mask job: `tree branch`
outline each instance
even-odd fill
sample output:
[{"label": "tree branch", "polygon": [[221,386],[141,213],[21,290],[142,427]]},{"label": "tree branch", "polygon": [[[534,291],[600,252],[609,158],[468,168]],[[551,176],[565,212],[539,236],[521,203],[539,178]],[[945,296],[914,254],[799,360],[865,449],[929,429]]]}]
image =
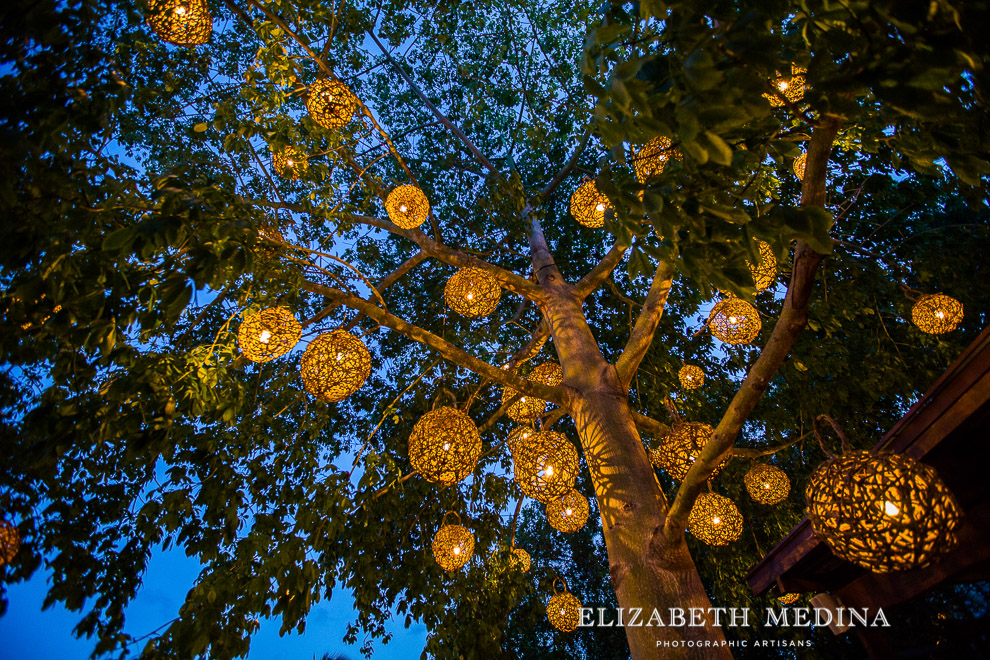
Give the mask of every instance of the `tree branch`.
[{"label": "tree branch", "polygon": [[576,165],[588,142],[591,134],[590,130],[586,130],[580,139],[579,143],[575,150],[567,162],[540,193],[541,202],[546,200],[566,177]]},{"label": "tree branch", "polygon": [[624,244],[617,241],[598,264],[575,284],[575,293],[582,300],[595,291],[611,274],[629,247],[628,243]]},{"label": "tree branch", "polygon": [[658,265],[646,300],[621,355],[616,364],[616,372],[623,387],[627,388],[651,344],[663,312],[672,282],[675,267],[672,263],[661,261]]},{"label": "tree branch", "polygon": [[670,433],[670,426],[633,410],[632,413],[634,423],[640,429],[652,435],[656,438],[664,437]]},{"label": "tree branch", "polygon": [[731,456],[738,458],[756,458],[771,455],[788,448],[812,435],[814,431],[810,431],[806,433],[784,442],[778,445],[766,448],[745,448],[733,447],[731,450]]}]

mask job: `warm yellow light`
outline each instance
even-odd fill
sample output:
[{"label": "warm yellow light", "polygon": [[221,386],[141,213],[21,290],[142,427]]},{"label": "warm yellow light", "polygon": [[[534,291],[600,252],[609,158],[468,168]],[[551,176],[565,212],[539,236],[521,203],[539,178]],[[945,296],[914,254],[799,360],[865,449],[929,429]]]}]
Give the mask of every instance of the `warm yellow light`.
[{"label": "warm yellow light", "polygon": [[713,525],[714,524],[718,525],[721,521],[721,519],[717,516],[716,516],[712,518]]},{"label": "warm yellow light", "polygon": [[403,213],[406,213],[408,208],[407,205],[403,204],[399,206],[399,211]]},{"label": "warm yellow light", "polygon": [[459,546],[457,546],[453,548],[453,554],[455,555],[459,555],[461,552],[461,547]]},{"label": "warm yellow light", "polygon": [[779,90],[783,92],[784,90],[785,92],[788,87],[788,83],[785,81],[781,81],[778,85]]},{"label": "warm yellow light", "polygon": [[445,443],[443,446],[443,450],[445,451],[449,451],[450,447],[450,443]]},{"label": "warm yellow light", "polygon": [[552,477],[554,472],[553,467],[554,466],[550,465],[546,467],[545,471],[545,475],[548,477]]},{"label": "warm yellow light", "polygon": [[269,329],[264,329],[259,335],[259,342],[266,344],[270,341],[272,335]]},{"label": "warm yellow light", "polygon": [[887,515],[892,517],[896,516],[900,513],[900,509],[891,501],[886,501],[884,505],[884,510]]},{"label": "warm yellow light", "polygon": [[734,324],[733,325],[737,324],[737,317],[733,316],[730,316],[728,320],[730,324]]},{"label": "warm yellow light", "polygon": [[184,15],[188,12],[187,8],[183,5],[178,5],[175,9],[175,13],[180,16]]},{"label": "warm yellow light", "polygon": [[573,509],[571,508],[567,508],[565,512],[565,515],[570,516],[573,514]]},{"label": "warm yellow light", "polygon": [[466,296],[466,299],[469,300],[473,300],[474,294],[469,292]]}]

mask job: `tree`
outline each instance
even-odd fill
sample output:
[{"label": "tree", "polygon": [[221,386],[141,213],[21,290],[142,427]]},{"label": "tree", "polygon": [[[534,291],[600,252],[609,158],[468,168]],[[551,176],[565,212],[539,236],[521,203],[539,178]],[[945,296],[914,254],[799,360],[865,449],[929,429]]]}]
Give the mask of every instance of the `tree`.
[{"label": "tree", "polygon": [[[353,591],[360,629],[381,636],[392,608],[430,627],[429,651],[440,657],[473,657],[498,650],[511,608],[531,589],[548,598],[555,574],[537,566],[537,585],[504,563],[518,517],[504,515],[522,495],[509,474],[507,409],[527,396],[554,404],[541,420],[576,439],[595,497],[615,598],[623,608],[711,607],[683,531],[692,505],[724,458],[789,455],[817,413],[844,416],[865,446],[981,325],[988,278],[974,246],[986,245],[986,2],[711,3],[526,3],[328,5],[308,0],[216,3],[209,45],[183,49],[165,45],[144,25],[146,6],[85,0],[19,4],[4,17],[3,202],[4,357],[3,514],[19,521],[26,545],[5,576],[21,580],[45,562],[54,579],[49,599],[86,612],[77,632],[98,637],[98,653],[134,645],[120,627],[151,550],[177,544],[205,564],[177,619],[144,648],[148,654],[235,656],[245,653],[259,617],[281,616],[284,630],[303,627],[310,605],[341,585]],[[374,364],[365,386],[339,404],[313,398],[299,384],[300,350],[259,365],[239,356],[236,328],[249,313],[279,304],[304,321],[306,341],[335,326],[362,336]],[[480,422],[485,452],[468,480],[442,488],[413,473],[406,442],[418,418],[438,405],[455,405]],[[669,431],[663,400],[675,387],[677,352],[702,362],[718,393],[676,399],[682,413],[711,421],[716,431],[679,485],[655,473],[641,435],[656,445]],[[681,335],[717,289],[757,303],[766,319],[753,348],[727,348]],[[968,311],[960,331],[943,342],[892,322],[908,309],[897,283],[959,297]],[[443,305],[443,282],[463,267],[481,269],[511,298],[485,321],[459,317]],[[444,575],[429,556],[430,541],[447,509],[470,519],[479,557],[454,578]],[[336,129],[321,127],[306,110],[307,89],[319,79],[343,80],[356,96],[356,117]],[[633,658],[658,657],[657,640],[719,643],[724,635],[708,616],[705,627],[626,629]],[[425,190],[433,211],[424,228],[403,229],[388,220],[382,203],[398,184]],[[581,227],[568,215],[567,200],[582,176],[593,177],[611,205],[600,231]],[[783,271],[769,293],[758,297],[748,262],[761,263],[756,238],[768,243]],[[636,178],[641,148],[658,135],[671,141],[666,169]],[[559,386],[529,380],[530,365],[556,354],[564,374]],[[790,98],[772,81],[795,66],[808,70],[804,98]],[[877,365],[875,376],[821,395],[821,383],[853,376],[863,363]],[[807,160],[799,197],[789,169],[805,141]],[[793,505],[767,524],[768,542],[796,516]],[[949,265],[933,249],[962,238],[966,246]],[[271,156],[304,155],[282,178]],[[715,657],[724,651],[680,647],[683,657]],[[721,476],[714,485],[738,494],[738,481]]]}]

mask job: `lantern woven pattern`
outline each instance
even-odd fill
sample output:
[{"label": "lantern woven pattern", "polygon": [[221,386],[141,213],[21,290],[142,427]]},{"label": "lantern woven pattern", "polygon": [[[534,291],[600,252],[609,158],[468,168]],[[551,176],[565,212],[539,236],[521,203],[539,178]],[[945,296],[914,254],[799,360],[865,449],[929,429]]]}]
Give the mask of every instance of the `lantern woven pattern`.
[{"label": "lantern woven pattern", "polygon": [[309,93],[306,103],[307,109],[314,122],[327,129],[338,129],[349,123],[357,107],[357,99],[345,84],[337,80],[329,78],[323,78],[315,81],[309,88]]},{"label": "lantern woven pattern", "polygon": [[259,363],[267,362],[288,353],[300,340],[302,329],[300,324],[289,310],[283,307],[273,307],[261,310],[245,318],[240,325],[238,333],[238,341],[242,354],[249,360]]},{"label": "lantern woven pattern", "polygon": [[[542,415],[546,409],[547,401],[538,398],[526,395],[522,395],[510,406],[506,412],[510,418],[519,423],[526,423],[534,421]],[[504,387],[502,395],[502,404],[507,403],[512,397],[516,396],[517,391],[508,387]]]},{"label": "lantern woven pattern", "polygon": [[673,147],[670,139],[663,136],[658,136],[646,143],[635,156],[633,163],[638,182],[645,183],[663,172],[672,160],[683,160],[680,151]]},{"label": "lantern woven pattern", "polygon": [[550,600],[547,606],[547,617],[553,627],[563,632],[572,632],[580,625],[580,611],[582,604],[576,596],[565,590],[561,593],[556,593]]},{"label": "lantern woven pattern", "polygon": [[432,549],[434,557],[442,569],[450,572],[457,571],[467,563],[473,555],[475,541],[472,533],[465,527],[459,524],[444,524],[435,535],[432,542]]},{"label": "lantern woven pattern", "polygon": [[453,407],[443,406],[423,415],[416,423],[409,437],[409,457],[413,468],[430,481],[444,485],[451,485],[460,481],[473,472],[481,455],[482,441],[476,425],[467,414]]},{"label": "lantern woven pattern", "polygon": [[682,387],[687,390],[699,388],[704,384],[704,372],[700,367],[693,365],[685,365],[678,371],[678,378]]},{"label": "lantern woven pattern", "polygon": [[762,292],[771,286],[775,282],[777,275],[777,264],[776,257],[770,244],[764,241],[758,241],[758,248],[760,259],[759,265],[754,265],[746,261],[751,273],[758,292]]},{"label": "lantern woven pattern", "polygon": [[152,30],[164,41],[173,45],[185,47],[205,44],[209,40],[212,28],[212,20],[207,2],[203,0],[150,0],[147,21]]},{"label": "lantern woven pattern", "polygon": [[894,454],[873,454],[868,451],[859,451],[828,459],[811,475],[806,489],[807,513],[813,527],[837,556],[874,572],[881,573],[925,567],[943,553],[955,546],[961,513],[953,494],[930,466],[905,456]]},{"label": "lantern woven pattern", "polygon": [[800,597],[800,593],[787,593],[778,597],[777,599],[780,603],[784,605],[788,605],[792,604],[797,601]]},{"label": "lantern woven pattern", "polygon": [[747,302],[737,298],[728,298],[716,304],[709,315],[709,327],[713,335],[723,342],[736,345],[749,344],[758,336],[762,326],[758,310],[752,305]]},{"label": "lantern woven pattern", "polygon": [[550,501],[546,506],[546,516],[549,523],[554,529],[566,533],[573,533],[584,527],[589,516],[590,509],[588,500],[575,489],[571,489],[568,493],[559,498]]},{"label": "lantern woven pattern", "polygon": [[754,464],[744,476],[745,487],[753,500],[759,503],[770,505],[783,501],[789,494],[791,486],[790,481],[785,472],[778,467],[766,464]]},{"label": "lantern woven pattern", "polygon": [[533,426],[520,426],[513,430],[508,437],[507,443],[514,461],[516,459],[516,455],[520,448],[524,446],[535,438],[538,433]]},{"label": "lantern woven pattern", "polygon": [[793,172],[799,181],[803,181],[806,169],[807,153],[803,153],[795,159],[793,165]]},{"label": "lantern woven pattern", "polygon": [[735,541],[740,537],[743,527],[743,518],[733,501],[726,497],[713,493],[702,493],[695,502],[688,518],[688,529],[694,536],[708,545],[717,546],[726,545]]},{"label": "lantern woven pattern", "polygon": [[531,372],[528,379],[552,387],[559,385],[563,382],[563,375],[561,366],[557,363],[552,361],[547,361],[535,367]]},{"label": "lantern woven pattern", "polygon": [[[806,69],[792,65],[790,76],[783,76],[779,74],[772,84],[790,103],[796,103],[802,99],[805,91],[805,77]],[[762,94],[770,103],[771,107],[781,107],[785,105],[784,101],[776,94],[768,93]]]},{"label": "lantern woven pattern", "polygon": [[912,320],[919,329],[928,334],[943,334],[954,330],[963,319],[963,306],[961,302],[949,296],[942,294],[925,295],[915,303],[912,309]]},{"label": "lantern woven pattern", "polygon": [[514,456],[513,466],[515,479],[524,494],[545,504],[568,493],[572,489],[579,470],[579,462],[577,450],[562,434],[552,431],[542,431],[527,442],[518,446]]},{"label": "lantern woven pattern", "polygon": [[501,287],[493,276],[484,270],[478,268],[468,267],[461,269],[448,279],[445,287],[444,294],[447,305],[456,312],[466,317],[483,317],[494,311],[500,299],[501,293]]},{"label": "lantern woven pattern", "polygon": [[[651,452],[651,462],[665,470],[671,477],[678,481],[682,481],[704,447],[710,440],[714,432],[714,428],[705,423],[697,422],[682,422],[674,425],[671,431],[658,447]],[[724,466],[727,461],[723,461],[714,470],[712,477],[716,476]]]},{"label": "lantern woven pattern", "polygon": [[287,147],[279,151],[273,152],[272,157],[272,169],[280,176],[287,179],[296,179],[307,170],[308,162],[307,157],[305,153],[293,147]]},{"label": "lantern woven pattern", "polygon": [[390,192],[386,199],[385,205],[389,218],[393,224],[404,229],[413,229],[420,226],[428,219],[430,212],[430,204],[428,199],[421,189],[413,185],[406,184],[397,187]]},{"label": "lantern woven pattern", "polygon": [[9,563],[15,558],[20,548],[21,542],[19,531],[16,526],[5,520],[0,519],[0,567]]},{"label": "lantern woven pattern", "polygon": [[601,228],[604,224],[604,214],[607,209],[612,208],[606,195],[600,192],[594,180],[586,179],[573,193],[570,200],[570,212],[580,225],[591,228]]},{"label": "lantern woven pattern", "polygon": [[305,387],[311,394],[329,402],[341,401],[356,392],[364,383],[370,374],[371,364],[370,353],[361,339],[342,329],[338,329],[321,335],[311,342],[304,353],[301,362],[301,374]]},{"label": "lantern woven pattern", "polygon": [[510,555],[510,565],[524,573],[528,572],[531,566],[531,558],[529,554],[526,550],[519,548],[513,548]]}]

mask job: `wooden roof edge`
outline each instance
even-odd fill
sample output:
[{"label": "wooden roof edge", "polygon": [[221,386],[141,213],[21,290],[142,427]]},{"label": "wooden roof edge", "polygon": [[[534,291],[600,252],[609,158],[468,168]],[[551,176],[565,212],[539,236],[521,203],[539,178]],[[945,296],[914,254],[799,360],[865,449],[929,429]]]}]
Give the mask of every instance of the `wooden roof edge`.
[{"label": "wooden roof edge", "polygon": [[789,569],[799,560],[800,556],[787,560],[793,548],[807,547],[808,551],[823,542],[814,534],[808,517],[803,517],[787,535],[776,545],[755,565],[748,571],[745,577],[755,595],[761,595],[771,588],[775,583],[778,576],[766,577],[761,578],[759,574],[765,572],[765,567],[776,564],[782,569],[781,573]]}]

